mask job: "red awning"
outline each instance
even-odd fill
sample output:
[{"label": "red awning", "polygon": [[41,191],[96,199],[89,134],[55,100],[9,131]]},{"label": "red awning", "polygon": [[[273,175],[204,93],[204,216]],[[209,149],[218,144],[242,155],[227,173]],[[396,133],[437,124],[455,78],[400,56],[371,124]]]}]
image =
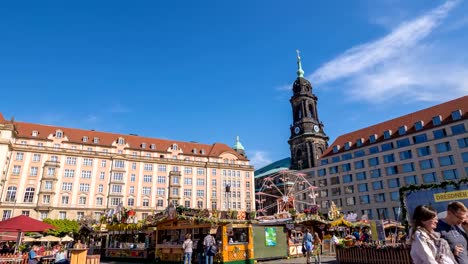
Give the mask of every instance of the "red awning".
[{"label": "red awning", "polygon": [[20,215],[0,222],[0,231],[3,232],[7,231],[12,232],[43,232],[49,229],[56,229],[56,227],[52,225],[43,222],[24,215]]}]

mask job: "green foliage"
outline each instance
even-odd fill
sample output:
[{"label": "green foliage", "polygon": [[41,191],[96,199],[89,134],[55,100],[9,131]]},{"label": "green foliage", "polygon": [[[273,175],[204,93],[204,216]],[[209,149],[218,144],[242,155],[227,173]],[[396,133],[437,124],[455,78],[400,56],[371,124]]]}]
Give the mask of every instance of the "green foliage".
[{"label": "green foliage", "polygon": [[74,220],[62,219],[44,219],[43,222],[50,224],[58,228],[54,230],[49,230],[44,234],[47,235],[51,235],[59,237],[62,237],[68,234],[72,234],[74,235],[78,234],[79,228],[80,227],[78,222]]}]

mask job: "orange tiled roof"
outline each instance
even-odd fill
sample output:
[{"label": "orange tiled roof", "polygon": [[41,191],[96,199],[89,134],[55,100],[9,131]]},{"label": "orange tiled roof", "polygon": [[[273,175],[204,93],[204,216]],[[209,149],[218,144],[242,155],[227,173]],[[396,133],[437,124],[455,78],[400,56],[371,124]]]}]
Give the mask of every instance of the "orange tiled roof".
[{"label": "orange tiled roof", "polygon": [[[57,130],[61,130],[63,133],[63,137],[67,137],[69,143],[83,144],[91,146],[110,147],[117,141],[119,137],[124,138],[125,142],[129,147],[129,149],[152,152],[166,152],[173,144],[177,144],[178,148],[183,150],[184,155],[205,156],[216,157],[225,152],[233,154],[237,156],[239,160],[249,160],[242,156],[225,144],[221,143],[215,143],[211,145],[191,142],[187,142],[152,138],[133,135],[128,135],[79,129],[45,125],[15,121],[14,124],[17,134],[17,138],[48,140],[48,136],[51,134],[55,135]],[[95,136],[99,139],[99,143],[93,143]],[[34,137],[32,136],[33,131],[37,131],[38,135]],[[88,137],[88,142],[83,142],[83,137]],[[151,144],[155,144],[155,149],[150,148]],[[142,143],[146,143],[146,147],[142,148]],[[204,154],[202,154],[201,150],[204,150]],[[192,152],[196,149],[196,153]]]},{"label": "orange tiled roof", "polygon": [[[388,130],[392,130],[392,138],[398,137],[398,129],[402,126],[407,126],[407,134],[421,131],[415,131],[414,124],[419,121],[423,121],[424,125],[424,129],[429,129],[433,127],[432,118],[439,115],[441,116],[442,124],[447,123],[452,121],[451,115],[453,111],[460,110],[462,111],[462,119],[468,118],[468,96],[464,96],[435,106],[412,113],[393,119],[368,127],[346,134],[339,136],[333,143],[324,153],[321,158],[334,155],[333,150],[334,146],[340,146],[340,150],[336,153],[344,152],[349,150],[356,149],[356,141],[361,138],[364,140],[362,146],[370,145],[369,138],[372,135],[376,134],[377,138],[376,142],[384,140],[383,133]],[[346,142],[351,142],[351,148],[345,151],[344,146]]]}]

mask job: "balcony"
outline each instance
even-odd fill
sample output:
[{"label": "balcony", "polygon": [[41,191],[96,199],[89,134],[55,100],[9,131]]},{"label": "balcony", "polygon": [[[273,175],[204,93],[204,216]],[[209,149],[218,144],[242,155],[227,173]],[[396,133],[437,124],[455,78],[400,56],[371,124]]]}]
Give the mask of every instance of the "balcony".
[{"label": "balcony", "polygon": [[60,166],[60,162],[58,161],[54,161],[48,160],[50,161],[46,161],[44,165],[44,167],[52,167],[59,168]]}]

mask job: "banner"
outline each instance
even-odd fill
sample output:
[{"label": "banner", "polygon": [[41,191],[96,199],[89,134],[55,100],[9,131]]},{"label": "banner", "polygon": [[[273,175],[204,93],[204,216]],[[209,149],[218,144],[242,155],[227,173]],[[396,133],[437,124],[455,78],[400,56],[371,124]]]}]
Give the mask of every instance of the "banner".
[{"label": "banner", "polygon": [[438,218],[444,218],[446,215],[447,205],[452,202],[457,201],[464,203],[468,207],[468,184],[460,184],[460,188],[456,189],[453,185],[448,185],[444,188],[440,188],[417,190],[406,193],[405,200],[407,211],[407,220],[411,223],[412,216],[415,208],[419,205],[428,205],[434,208],[438,213]]}]

